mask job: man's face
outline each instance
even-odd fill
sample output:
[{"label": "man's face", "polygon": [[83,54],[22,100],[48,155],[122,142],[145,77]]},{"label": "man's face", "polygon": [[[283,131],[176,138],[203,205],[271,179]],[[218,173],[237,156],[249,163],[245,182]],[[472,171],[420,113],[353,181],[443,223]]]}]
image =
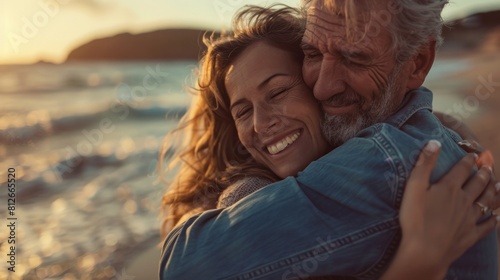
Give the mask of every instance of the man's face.
[{"label": "man's face", "polygon": [[[338,146],[355,135],[359,130],[385,119],[398,107],[404,96],[408,74],[404,65],[396,65],[395,60],[396,55],[392,49],[392,40],[387,27],[369,28],[373,22],[369,20],[369,10],[365,8],[361,15],[356,15],[355,25],[350,24],[349,27],[359,31],[350,33],[346,31],[346,22],[343,9],[336,10],[335,6],[343,7],[345,0],[334,0],[334,7],[325,7],[322,0],[314,0],[308,10],[306,30],[303,39],[303,48],[305,55],[303,67],[304,82],[313,90],[315,98],[321,102],[325,116],[322,126],[323,132],[332,145]],[[378,9],[383,9],[387,1],[376,1]]]}]

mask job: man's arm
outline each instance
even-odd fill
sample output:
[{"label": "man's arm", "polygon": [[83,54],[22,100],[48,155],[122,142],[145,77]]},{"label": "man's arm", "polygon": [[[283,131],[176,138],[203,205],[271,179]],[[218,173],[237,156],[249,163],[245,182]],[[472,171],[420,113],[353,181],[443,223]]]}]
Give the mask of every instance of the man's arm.
[{"label": "man's arm", "polygon": [[[380,261],[389,262],[389,257],[384,256],[388,250],[395,250],[399,230],[397,204],[401,198],[406,176],[411,167],[404,163],[397,149],[384,150],[384,146],[391,143],[381,143],[374,137],[356,139],[313,163],[295,179],[291,177],[267,187],[243,199],[229,208],[205,212],[190,219],[175,232],[171,233],[165,247],[161,268],[162,279],[197,278],[223,279],[227,277],[253,277],[260,274],[280,279],[326,275],[357,275],[372,269],[375,274],[382,272],[383,265],[377,266]],[[406,141],[418,151],[422,148],[416,141]]]},{"label": "man's arm", "polygon": [[[420,151],[430,136],[419,131],[413,132],[414,125],[404,131],[389,125],[378,125],[365,130],[357,137],[313,163],[296,178],[291,177],[271,185],[243,199],[229,208],[205,212],[190,219],[176,231],[170,235],[164,251],[160,271],[162,279],[196,278],[219,279],[246,279],[258,277],[284,279],[303,278],[328,275],[345,275],[378,278],[388,265],[397,247],[400,236],[399,230],[398,211],[407,179]],[[442,139],[443,150],[438,167],[433,173],[433,181],[442,176],[464,153],[451,139]],[[442,126],[436,123],[436,129]],[[438,135],[448,135],[444,132]]]}]

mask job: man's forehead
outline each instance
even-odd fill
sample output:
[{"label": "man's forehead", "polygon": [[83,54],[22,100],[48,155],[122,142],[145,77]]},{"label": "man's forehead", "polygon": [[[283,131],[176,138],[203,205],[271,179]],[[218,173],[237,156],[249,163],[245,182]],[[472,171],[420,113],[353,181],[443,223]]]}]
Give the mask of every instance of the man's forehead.
[{"label": "man's forehead", "polygon": [[[348,42],[356,44],[363,43],[369,43],[370,36],[367,37],[367,33],[373,23],[372,13],[374,9],[382,9],[388,1],[380,0],[376,3],[372,0],[313,0],[307,8],[307,21],[306,30],[303,39],[303,43],[311,43],[313,41],[325,43],[332,40],[343,40],[345,44]],[[388,35],[386,34],[377,34],[380,35]],[[327,34],[326,38],[322,38]]]},{"label": "man's forehead", "polygon": [[307,21],[309,25],[325,27],[329,25],[338,27],[341,26],[360,31],[364,30],[371,19],[371,13],[375,7],[375,4],[361,0],[356,1],[352,0],[347,1],[343,0],[313,0],[311,5],[307,8]]},{"label": "man's forehead", "polygon": [[310,5],[308,5],[308,9],[311,9],[327,13],[344,17],[348,13],[356,12],[359,13],[364,12],[368,13],[375,8],[376,1],[378,3],[386,1],[380,0],[375,1],[371,0],[312,0]]},{"label": "man's forehead", "polygon": [[311,4],[308,8],[308,13],[314,12],[317,13],[326,13],[330,14],[343,15],[344,13],[345,1],[343,0],[337,0],[339,1],[331,0],[313,0]]},{"label": "man's forehead", "polygon": [[314,41],[316,44],[321,42],[324,43],[328,43],[325,41],[338,40],[345,40],[349,33],[354,33],[347,30],[350,29],[356,29],[355,34],[361,34],[365,33],[359,31],[364,30],[364,23],[352,20],[348,23],[344,14],[344,10],[342,9],[334,13],[330,10],[326,10],[320,5],[313,5],[309,7],[307,15],[307,21],[305,33],[303,37],[303,42],[311,43]]}]

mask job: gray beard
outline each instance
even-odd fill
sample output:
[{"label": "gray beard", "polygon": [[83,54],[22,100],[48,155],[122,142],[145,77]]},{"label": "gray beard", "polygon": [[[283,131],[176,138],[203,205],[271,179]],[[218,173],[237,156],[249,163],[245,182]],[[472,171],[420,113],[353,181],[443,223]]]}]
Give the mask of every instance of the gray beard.
[{"label": "gray beard", "polygon": [[361,110],[361,104],[359,110],[356,114],[330,115],[325,113],[321,123],[321,127],[323,134],[332,147],[337,147],[356,135],[361,130],[384,120],[389,117],[400,104],[394,104],[395,96],[399,94],[398,91],[397,76],[403,66],[399,64],[394,67],[394,68],[389,77],[387,85],[380,96],[374,100],[367,110]]}]

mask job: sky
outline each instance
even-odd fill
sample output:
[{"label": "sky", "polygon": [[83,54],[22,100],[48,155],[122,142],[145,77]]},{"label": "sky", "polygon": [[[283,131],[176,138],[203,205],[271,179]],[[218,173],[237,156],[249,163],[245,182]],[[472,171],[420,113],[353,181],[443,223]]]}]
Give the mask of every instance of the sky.
[{"label": "sky", "polygon": [[[166,28],[188,27],[210,29],[229,29],[232,16],[238,9],[247,4],[266,5],[278,2],[293,6],[298,6],[300,0],[276,0],[272,1],[264,0],[0,0],[0,64],[24,64],[37,62],[42,59],[46,61],[57,63],[63,62],[68,54],[72,49],[93,39],[112,35],[124,32],[137,33]],[[443,13],[444,19],[451,19],[467,15],[471,13],[494,8],[500,9],[500,0],[451,0],[451,4],[446,7]]]}]

